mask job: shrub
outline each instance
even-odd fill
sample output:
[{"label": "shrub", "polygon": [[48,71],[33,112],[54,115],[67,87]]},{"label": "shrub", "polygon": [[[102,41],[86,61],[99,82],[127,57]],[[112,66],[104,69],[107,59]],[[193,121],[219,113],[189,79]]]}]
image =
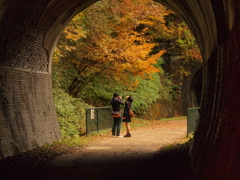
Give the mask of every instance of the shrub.
[{"label": "shrub", "polygon": [[63,137],[64,138],[71,138],[75,136],[79,136],[80,134],[84,133],[86,128],[85,121],[86,116],[85,115],[85,108],[91,107],[89,105],[85,103],[79,98],[74,98],[72,97],[61,89],[54,89],[53,92],[54,96],[55,106],[60,126]]}]

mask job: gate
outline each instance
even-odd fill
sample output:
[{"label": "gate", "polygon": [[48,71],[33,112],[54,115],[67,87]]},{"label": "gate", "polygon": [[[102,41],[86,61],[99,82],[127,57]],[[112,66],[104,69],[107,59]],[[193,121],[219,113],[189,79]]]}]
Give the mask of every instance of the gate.
[{"label": "gate", "polygon": [[88,136],[88,133],[102,130],[109,129],[112,127],[112,108],[110,107],[96,107],[92,108],[86,108],[86,133]]},{"label": "gate", "polygon": [[187,136],[189,136],[189,134],[194,132],[197,124],[197,121],[199,117],[199,111],[197,111],[201,108],[197,107],[195,108],[188,108],[187,123]]}]

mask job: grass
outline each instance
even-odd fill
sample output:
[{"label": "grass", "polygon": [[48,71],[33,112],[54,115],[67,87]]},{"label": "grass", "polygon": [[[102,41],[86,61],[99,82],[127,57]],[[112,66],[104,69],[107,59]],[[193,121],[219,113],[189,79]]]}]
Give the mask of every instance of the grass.
[{"label": "grass", "polygon": [[131,124],[131,129],[137,129],[143,127],[147,127],[153,125],[158,125],[158,124],[162,122],[160,121],[172,121],[176,120],[187,119],[187,117],[185,116],[181,116],[179,117],[167,118],[163,118],[159,120],[145,120],[137,118],[136,118],[132,120],[133,122]]},{"label": "grass", "polygon": [[160,121],[164,121],[175,120],[187,119],[187,116],[177,116],[179,117],[168,118],[164,118],[160,119]]}]

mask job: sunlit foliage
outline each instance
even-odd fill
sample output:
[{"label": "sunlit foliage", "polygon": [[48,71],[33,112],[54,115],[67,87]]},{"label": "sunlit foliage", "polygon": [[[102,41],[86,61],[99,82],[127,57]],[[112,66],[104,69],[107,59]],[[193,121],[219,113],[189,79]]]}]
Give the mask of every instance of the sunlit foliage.
[{"label": "sunlit foliage", "polygon": [[[73,97],[82,99],[89,104],[96,106],[108,106],[113,92],[118,92],[123,96],[131,94],[134,99],[134,109],[136,114],[140,114],[158,100],[167,100],[171,101],[181,97],[180,88],[181,82],[173,81],[177,78],[182,79],[191,75],[190,68],[194,62],[201,62],[201,55],[195,39],[185,23],[180,19],[171,11],[160,4],[150,0],[101,0],[87,8],[73,18],[71,22],[67,25],[59,39],[53,59],[53,87],[56,89],[62,89]],[[79,111],[73,106],[64,109],[61,104],[65,104],[64,100],[57,100],[65,93],[57,90],[60,94],[56,96],[56,104],[61,123],[65,133],[71,136],[77,133],[78,129],[73,127],[84,126],[79,124],[77,117],[84,114],[74,114],[74,111]],[[165,54],[173,54],[179,58],[179,67],[170,67],[173,69],[172,74],[166,74],[162,68],[164,60],[161,56]],[[69,103],[75,104],[74,100],[65,94],[63,98],[71,99]],[[71,115],[75,120],[72,122]],[[168,46],[163,45],[168,42]]]}]

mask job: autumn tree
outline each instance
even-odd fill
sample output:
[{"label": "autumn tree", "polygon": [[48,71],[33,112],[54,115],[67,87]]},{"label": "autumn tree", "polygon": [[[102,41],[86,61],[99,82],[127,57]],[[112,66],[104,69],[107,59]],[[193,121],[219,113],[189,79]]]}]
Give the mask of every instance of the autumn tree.
[{"label": "autumn tree", "polygon": [[[94,4],[77,15],[64,30],[56,48],[54,59],[55,74],[63,79],[57,82],[73,96],[77,97],[80,95],[87,98],[89,102],[96,95],[95,88],[105,94],[109,91],[112,91],[118,81],[118,87],[125,91],[133,94],[141,88],[142,79],[152,79],[157,77],[154,73],[158,73],[158,77],[168,78],[165,84],[160,86],[166,86],[166,91],[176,98],[180,83],[173,79],[181,78],[190,75],[190,68],[193,61],[202,59],[196,42],[185,23],[173,13],[160,4],[149,0],[138,0],[134,1],[130,0],[103,0]],[[153,65],[159,61],[159,57],[164,53],[163,48],[167,53],[172,52],[179,57],[179,67],[174,74],[169,74],[173,77],[164,76],[160,72],[161,66]],[[161,43],[166,41],[170,43],[170,49],[168,49]],[[138,108],[145,106],[141,103]],[[109,85],[103,86],[104,82]],[[166,98],[170,97],[164,93]],[[165,80],[158,80],[164,83]]]},{"label": "autumn tree", "polygon": [[156,59],[160,57],[164,51],[160,51],[152,55],[148,55],[156,44],[148,33],[148,25],[140,30],[137,28],[142,24],[154,25],[151,21],[155,14],[161,10],[163,14],[158,18],[164,28],[164,21],[163,17],[164,13],[167,14],[167,11],[164,7],[150,1],[135,1],[125,0],[120,2],[118,1],[109,1],[106,0],[96,3],[75,17],[68,27],[64,30],[62,40],[57,47],[56,51],[65,49],[65,54],[60,53],[61,58],[68,62],[68,66],[75,69],[76,74],[68,88],[70,94],[75,97],[85,88],[88,83],[92,81],[98,75],[103,74],[110,78],[115,78],[116,81],[119,81],[128,85],[127,78],[132,80],[131,86],[137,86],[139,81],[131,77],[136,77],[149,78],[151,73],[157,72],[160,70],[152,65],[156,63]]}]

